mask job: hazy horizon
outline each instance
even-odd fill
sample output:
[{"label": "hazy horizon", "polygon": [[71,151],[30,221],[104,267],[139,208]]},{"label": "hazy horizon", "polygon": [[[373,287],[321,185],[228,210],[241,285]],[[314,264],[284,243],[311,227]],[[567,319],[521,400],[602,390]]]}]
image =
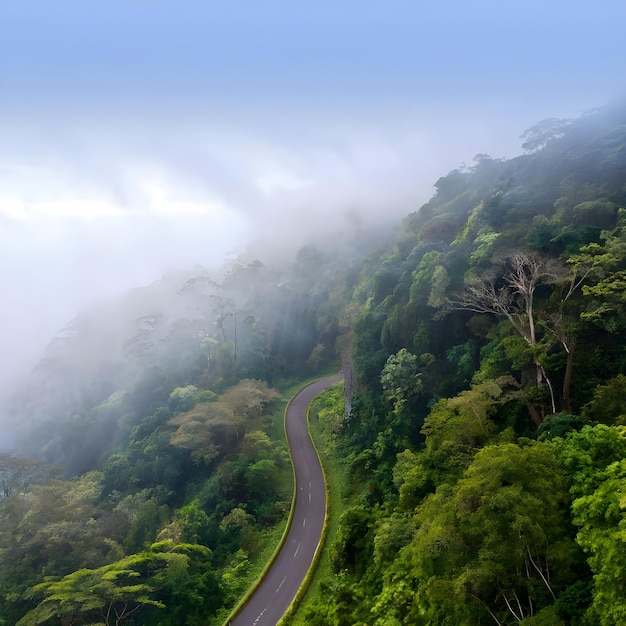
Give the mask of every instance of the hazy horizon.
[{"label": "hazy horizon", "polygon": [[32,363],[53,332],[93,299],[149,283],[172,269],[218,265],[226,255],[243,252],[254,240],[295,247],[312,235],[347,227],[356,214],[366,222],[395,220],[416,209],[432,195],[435,180],[481,153],[508,158],[521,153],[520,133],[546,117],[574,117],[623,94],[626,57],[620,35],[626,8],[621,2],[498,3],[494,1],[425,3],[391,2],[235,3],[113,1],[103,4],[26,1],[4,4],[0,10],[0,239],[3,255],[0,351],[5,355],[1,389],[11,385],[18,371]]}]

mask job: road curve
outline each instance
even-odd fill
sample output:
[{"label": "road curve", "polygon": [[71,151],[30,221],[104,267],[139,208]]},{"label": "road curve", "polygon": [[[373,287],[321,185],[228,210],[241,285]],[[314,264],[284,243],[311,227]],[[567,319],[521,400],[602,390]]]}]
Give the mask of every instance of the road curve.
[{"label": "road curve", "polygon": [[341,380],[341,376],[333,376],[312,383],[299,392],[291,401],[286,412],[286,434],[294,465],[296,494],[292,522],[282,547],[269,571],[247,602],[230,622],[230,626],[276,626],[295,597],[311,565],[320,541],[326,512],[326,496],[323,473],[307,428],[306,415],[309,404],[321,391]]}]

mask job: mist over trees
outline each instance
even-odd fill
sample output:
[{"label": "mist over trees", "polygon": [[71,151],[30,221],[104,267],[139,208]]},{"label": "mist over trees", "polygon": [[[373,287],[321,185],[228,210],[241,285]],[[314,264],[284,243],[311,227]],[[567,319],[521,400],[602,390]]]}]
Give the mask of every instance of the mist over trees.
[{"label": "mist over trees", "polygon": [[342,492],[347,505],[329,549],[332,574],[293,620],[293,624],[488,624],[617,625],[626,619],[621,583],[626,563],[622,538],[625,446],[626,342],[624,309],[626,254],[626,112],[615,104],[573,120],[545,120],[523,134],[523,155],[507,161],[479,153],[474,162],[437,179],[432,199],[397,225],[393,235],[361,233],[303,246],[290,261],[240,257],[219,271],[185,270],[82,312],[53,338],[34,373],[15,397],[12,407],[15,449],[0,458],[0,624],[219,624],[246,589],[252,567],[288,513],[291,497],[290,458],[275,424],[287,388],[310,377],[340,370],[348,374],[348,404],[335,389],[318,418],[328,426],[328,454],[340,458],[348,478]]},{"label": "mist over trees", "polygon": [[330,551],[331,574],[294,624],[620,624],[625,620],[618,579],[626,566],[621,544],[615,542],[623,514],[611,505],[622,494],[623,376],[625,350],[622,308],[623,245],[625,220],[626,122],[623,103],[569,121],[547,120],[523,135],[525,155],[506,161],[479,154],[471,167],[460,168],[437,180],[434,198],[405,219],[395,239],[367,261],[352,297],[354,390],[351,418],[331,437],[331,449],[349,477],[343,495],[348,504]]}]

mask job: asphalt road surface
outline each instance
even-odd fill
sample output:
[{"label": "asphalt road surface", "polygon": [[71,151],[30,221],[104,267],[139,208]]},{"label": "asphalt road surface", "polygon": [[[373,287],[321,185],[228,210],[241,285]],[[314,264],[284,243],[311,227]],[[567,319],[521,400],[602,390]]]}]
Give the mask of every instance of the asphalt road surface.
[{"label": "asphalt road surface", "polygon": [[296,496],[294,513],[291,526],[282,548],[267,575],[248,601],[230,622],[231,626],[276,626],[295,597],[311,565],[320,541],[326,510],[326,495],[322,470],[307,429],[306,414],[309,403],[322,391],[340,380],[341,376],[333,376],[315,382],[303,389],[291,400],[286,415],[286,428],[288,443],[293,457],[296,480]]}]

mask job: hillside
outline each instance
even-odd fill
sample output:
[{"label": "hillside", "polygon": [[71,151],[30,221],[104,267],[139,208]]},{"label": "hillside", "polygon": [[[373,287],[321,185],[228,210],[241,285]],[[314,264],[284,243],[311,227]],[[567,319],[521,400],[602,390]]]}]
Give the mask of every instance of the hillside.
[{"label": "hillside", "polygon": [[613,105],[572,120],[546,120],[524,134],[524,154],[508,161],[478,154],[473,164],[438,178],[433,198],[395,227],[394,233],[331,239],[301,249],[291,264],[241,258],[215,273],[201,268],[173,275],[82,312],[53,339],[39,366],[14,401],[15,451],[0,456],[0,624],[90,624],[121,611],[128,624],[218,624],[249,583],[251,567],[280,531],[290,500],[290,469],[280,430],[280,391],[306,378],[341,368],[348,374],[349,409],[334,398],[330,453],[342,461],[349,479],[343,493],[347,504],[330,550],[333,574],[294,619],[310,624],[622,624],[626,618],[621,586],[626,560],[622,538],[626,407],[626,107]]},{"label": "hillside", "polygon": [[347,478],[342,493],[347,504],[329,554],[333,577],[322,582],[317,600],[310,601],[297,624],[623,624],[626,616],[621,586],[626,560],[622,536],[626,407],[624,287],[626,227],[626,109],[617,106],[595,111],[577,120],[549,120],[529,130],[525,137],[526,154],[505,162],[478,154],[473,167],[456,170],[437,180],[435,196],[417,212],[408,216],[394,241],[366,265],[352,299],[354,391],[351,419],[334,424],[332,455],[343,464]]}]

